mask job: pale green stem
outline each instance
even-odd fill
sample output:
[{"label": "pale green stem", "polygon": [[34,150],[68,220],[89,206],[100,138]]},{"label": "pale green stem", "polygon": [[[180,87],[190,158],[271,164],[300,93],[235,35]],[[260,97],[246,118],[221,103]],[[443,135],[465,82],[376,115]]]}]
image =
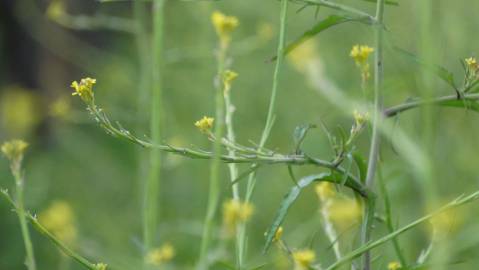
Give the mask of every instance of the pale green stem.
[{"label": "pale green stem", "polygon": [[12,166],[12,174],[14,175],[16,186],[16,205],[17,203],[16,211],[19,219],[21,231],[24,243],[26,254],[26,265],[29,270],[36,270],[36,262],[35,262],[33,246],[32,244],[30,235],[25,216],[24,201],[24,177],[21,171],[20,165],[21,161],[18,161],[19,164],[16,166]]},{"label": "pale green stem", "polygon": [[[208,201],[207,210],[204,223],[199,261],[197,267],[200,270],[208,269],[208,255],[212,238],[212,234],[214,222],[219,202],[220,192],[220,181],[219,177],[220,173],[221,153],[221,139],[216,139],[213,143],[213,154],[210,169],[210,177]],[[216,108],[215,117],[215,122],[214,138],[222,138],[224,132],[225,120],[224,105],[222,76],[224,71],[226,52],[226,46],[220,45],[218,52],[218,61],[215,92],[215,104]]]},{"label": "pale green stem", "polygon": [[[383,28],[384,6],[384,0],[377,0],[376,12],[375,39],[375,44],[374,83],[374,113],[372,125],[372,136],[368,162],[368,166],[365,183],[368,189],[373,190],[375,174],[379,157],[380,139],[381,141],[379,127],[383,117],[381,113],[383,105],[383,100],[381,91],[383,83]],[[372,224],[374,220],[375,204],[371,196],[365,204],[365,208],[362,227],[361,230],[361,242],[363,245],[368,242],[369,242],[372,228]],[[365,270],[371,270],[371,257],[369,251],[364,253],[363,266]]]},{"label": "pale green stem", "polygon": [[[274,113],[277,93],[278,89],[280,73],[284,58],[284,54],[286,31],[288,0],[281,0],[280,21],[280,27],[278,44],[277,49],[277,59],[273,76],[273,82],[272,89],[266,122],[263,131],[259,145],[260,150],[263,148],[268,138],[274,122]],[[239,230],[240,235],[239,250],[239,261],[243,261],[245,256],[246,232],[246,227],[244,224]],[[256,182],[256,175],[255,171],[249,175],[245,198],[245,202],[250,202]],[[240,270],[242,266],[240,265]]]},{"label": "pale green stem", "polygon": [[[153,4],[153,19],[152,56],[152,81],[151,86],[152,90],[151,97],[151,105],[150,130],[153,142],[158,143],[161,141],[161,117],[162,99],[161,62],[162,56],[163,34],[164,8],[164,0],[155,0]],[[161,151],[157,149],[151,149],[150,154],[149,173],[145,187],[144,240],[146,252],[152,248],[156,238],[156,231],[158,228],[159,194],[160,183]]]}]

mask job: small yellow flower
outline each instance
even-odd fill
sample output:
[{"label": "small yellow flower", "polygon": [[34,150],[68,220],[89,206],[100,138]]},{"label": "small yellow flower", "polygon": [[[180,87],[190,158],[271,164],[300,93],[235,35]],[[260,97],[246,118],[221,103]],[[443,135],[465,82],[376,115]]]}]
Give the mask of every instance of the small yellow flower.
[{"label": "small yellow flower", "polygon": [[253,214],[254,208],[252,204],[248,202],[241,202],[237,200],[231,199],[223,204],[223,222],[227,229],[231,232],[235,231],[236,225],[243,223],[248,221]]},{"label": "small yellow flower", "polygon": [[195,122],[195,126],[202,132],[205,133],[209,131],[213,126],[214,118],[209,117],[205,116],[203,118]]},{"label": "small yellow flower", "polygon": [[80,83],[76,82],[78,81],[73,81],[71,85],[71,87],[76,91],[71,95],[78,95],[83,101],[87,103],[91,103],[93,101],[94,97],[93,86],[96,82],[96,79],[93,79],[88,77],[80,80]]},{"label": "small yellow flower", "polygon": [[213,25],[220,40],[222,48],[226,48],[228,46],[231,39],[231,34],[239,24],[239,22],[237,18],[233,16],[227,16],[224,14],[218,11],[214,11],[211,16],[211,20]]},{"label": "small yellow flower", "polygon": [[398,270],[402,268],[400,267],[402,267],[400,263],[396,261],[392,261],[394,262],[390,262],[388,265],[388,270]]},{"label": "small yellow flower", "polygon": [[274,236],[273,238],[273,242],[275,242],[280,241],[283,234],[283,228],[281,225],[276,231]]},{"label": "small yellow flower", "polygon": [[235,72],[231,70],[226,70],[223,74],[223,82],[225,91],[228,91],[231,87],[232,82],[238,77],[238,73]]},{"label": "small yellow flower", "polygon": [[152,250],[147,254],[145,259],[148,263],[153,265],[158,266],[169,261],[175,256],[175,250],[174,248],[171,244],[167,243],[160,247]]},{"label": "small yellow flower", "polygon": [[374,52],[374,49],[368,46],[364,45],[354,45],[350,53],[350,55],[355,61],[358,66],[360,66],[364,65],[367,61],[371,53]]},{"label": "small yellow flower", "polygon": [[304,249],[302,250],[298,250],[293,252],[292,254],[295,266],[295,270],[302,270],[309,269],[309,268],[314,261],[316,257],[315,252],[309,249]]},{"label": "small yellow flower", "polygon": [[304,42],[287,54],[287,59],[290,64],[299,72],[304,73],[310,65],[316,62],[320,59],[317,50],[317,46],[314,39],[311,39]]},{"label": "small yellow flower", "polygon": [[106,270],[108,265],[104,263],[98,263],[94,265],[97,270]]},{"label": "small yellow flower", "polygon": [[38,220],[46,229],[50,231],[58,238],[62,241],[70,245],[74,243],[77,237],[77,230],[75,226],[75,218],[74,213],[71,207],[67,202],[63,201],[54,201],[48,208],[39,214]]},{"label": "small yellow flower", "polygon": [[329,182],[321,182],[315,186],[315,191],[317,195],[321,201],[325,201],[332,198],[336,195],[336,192],[333,184]]},{"label": "small yellow flower", "polygon": [[476,69],[478,67],[476,58],[472,57],[470,57],[465,59],[465,62],[470,69]]},{"label": "small yellow flower", "polygon": [[42,102],[40,97],[34,93],[36,92],[16,86],[10,86],[1,90],[2,94],[0,100],[0,129],[2,129],[2,133],[7,134],[10,136],[19,137],[26,137],[32,133],[41,122],[43,118]]},{"label": "small yellow flower", "polygon": [[355,124],[357,127],[361,127],[362,126],[368,121],[370,117],[368,112],[360,112],[357,110],[356,109],[353,113],[354,121],[355,119]]},{"label": "small yellow flower", "polygon": [[7,141],[1,146],[1,150],[4,155],[11,161],[20,161],[23,157],[23,155],[28,145],[25,141],[16,139],[16,140]]}]

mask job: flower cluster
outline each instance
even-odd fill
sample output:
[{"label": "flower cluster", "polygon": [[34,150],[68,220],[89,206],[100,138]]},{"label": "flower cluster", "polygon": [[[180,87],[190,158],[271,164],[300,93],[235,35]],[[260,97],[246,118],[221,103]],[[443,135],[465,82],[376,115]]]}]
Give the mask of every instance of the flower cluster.
[{"label": "flower cluster", "polygon": [[476,59],[477,58],[471,57],[467,58],[464,61],[466,68],[466,82],[469,86],[470,85],[479,79],[479,65]]},{"label": "flower cluster", "polygon": [[214,120],[214,118],[213,118],[205,116],[203,118],[195,122],[195,125],[201,132],[206,133],[210,131],[213,126]]},{"label": "flower cluster", "polygon": [[107,267],[108,265],[104,263],[98,263],[94,265],[97,270],[107,270]]},{"label": "flower cluster", "polygon": [[93,79],[88,77],[80,80],[80,82],[74,81],[72,82],[71,86],[75,91],[71,94],[74,95],[78,95],[84,102],[88,104],[92,103],[94,99],[93,86],[96,82],[96,79]]},{"label": "flower cluster", "polygon": [[370,73],[369,69],[370,69],[368,61],[369,57],[370,54],[374,52],[374,48],[364,45],[354,45],[350,53],[350,55],[354,60],[357,66],[360,68],[363,81],[365,81],[370,77]]},{"label": "flower cluster", "polygon": [[302,250],[298,250],[293,252],[292,255],[295,266],[295,270],[303,270],[310,269],[311,265],[314,261],[316,258],[315,252],[309,249],[304,249]]},{"label": "flower cluster", "polygon": [[236,17],[232,16],[228,16],[218,11],[214,11],[211,17],[211,19],[212,23],[220,40],[221,47],[224,48],[228,47],[229,44],[231,40],[231,33],[236,29],[239,24],[239,20]]},{"label": "flower cluster", "polygon": [[229,232],[234,232],[238,224],[243,223],[248,221],[253,214],[254,208],[252,204],[248,202],[242,202],[237,200],[231,199],[223,204],[223,222]]},{"label": "flower cluster", "polygon": [[354,110],[353,113],[354,123],[351,129],[351,136],[356,136],[363,128],[365,124],[369,121],[370,117],[368,112],[361,112],[357,110]]},{"label": "flower cluster", "polygon": [[1,150],[4,155],[12,162],[18,162],[22,160],[24,153],[29,144],[22,140],[12,140],[7,142],[6,142],[1,146]]},{"label": "flower cluster", "polygon": [[152,250],[148,252],[145,258],[147,262],[148,263],[152,265],[159,266],[171,260],[175,255],[175,250],[174,248],[171,244],[167,243],[160,247]]},{"label": "flower cluster", "polygon": [[54,201],[48,208],[39,214],[39,221],[46,229],[50,231],[61,241],[65,243],[70,245],[74,243],[77,237],[77,230],[74,223],[75,219],[74,213],[71,207],[67,202],[61,201]]}]

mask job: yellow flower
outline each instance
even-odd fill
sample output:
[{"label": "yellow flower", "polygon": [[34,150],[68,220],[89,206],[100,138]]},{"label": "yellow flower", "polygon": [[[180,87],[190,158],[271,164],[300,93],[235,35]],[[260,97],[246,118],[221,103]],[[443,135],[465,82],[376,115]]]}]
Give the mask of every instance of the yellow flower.
[{"label": "yellow flower", "polygon": [[16,86],[11,86],[6,88],[1,96],[0,105],[0,111],[1,117],[0,122],[2,125],[1,130],[10,136],[21,137],[26,137],[31,134],[42,120],[43,116],[42,106],[40,97],[33,91]]},{"label": "yellow flower", "polygon": [[106,270],[108,265],[104,263],[98,263],[94,265],[97,270]]},{"label": "yellow flower", "polygon": [[292,254],[296,270],[303,270],[309,269],[309,268],[314,261],[316,257],[314,251],[313,251],[309,249],[304,249],[302,250],[298,250],[293,252]]},{"label": "yellow flower", "polygon": [[231,199],[223,204],[223,222],[227,229],[231,232],[235,231],[236,225],[243,223],[248,221],[253,214],[254,208],[252,204],[248,202],[241,202],[237,200]]},{"label": "yellow flower", "polygon": [[392,261],[394,262],[390,262],[388,265],[388,270],[398,270],[402,268],[400,267],[402,267],[400,263],[396,261]]},{"label": "yellow flower", "polygon": [[222,48],[226,48],[228,46],[231,39],[231,34],[234,30],[239,24],[239,22],[237,18],[233,16],[227,16],[224,14],[218,11],[214,11],[211,16],[211,20],[213,25],[215,28],[217,34],[220,39],[220,41]]},{"label": "yellow flower", "polygon": [[152,250],[146,255],[146,261],[150,264],[157,266],[169,261],[175,256],[175,250],[174,248],[171,244],[167,243],[160,247]]},{"label": "yellow flower", "polygon": [[273,238],[273,242],[275,242],[280,241],[283,234],[283,228],[281,225],[276,231],[274,236]]},{"label": "yellow flower", "polygon": [[336,193],[335,189],[333,184],[329,182],[321,182],[315,186],[315,191],[317,195],[321,201],[325,201],[334,197]]},{"label": "yellow flower", "polygon": [[269,23],[264,22],[257,25],[256,33],[258,37],[262,42],[266,42],[272,39],[272,38],[274,34],[272,25]]},{"label": "yellow flower", "polygon": [[71,85],[71,87],[76,91],[71,95],[78,95],[83,101],[87,103],[91,103],[94,99],[93,86],[96,82],[96,79],[93,79],[88,77],[80,80],[80,83],[76,82],[78,81],[73,81]]},{"label": "yellow flower", "polygon": [[364,45],[354,45],[350,53],[350,55],[355,61],[358,66],[364,65],[367,61],[371,53],[374,52],[374,49],[368,46]]},{"label": "yellow flower", "polygon": [[70,104],[69,99],[68,99],[64,97],[61,97],[57,99],[50,105],[49,110],[49,115],[53,117],[56,117],[63,118],[67,116],[71,108],[70,109]]},{"label": "yellow flower", "polygon": [[472,57],[470,57],[465,59],[465,62],[470,69],[476,69],[478,67],[476,58]]},{"label": "yellow flower", "polygon": [[459,209],[451,209],[440,213],[433,217],[430,221],[436,233],[438,233],[440,237],[448,236],[448,234],[457,232],[459,228],[463,225],[464,221],[464,216]]},{"label": "yellow flower", "polygon": [[311,39],[304,42],[287,54],[287,59],[290,64],[299,72],[304,73],[307,69],[310,64],[318,61],[319,57],[317,51],[316,44],[314,39]]},{"label": "yellow flower", "polygon": [[328,211],[329,217],[341,230],[349,226],[359,220],[362,215],[362,210],[360,206],[357,202],[351,199],[335,199],[328,207]]},{"label": "yellow flower", "polygon": [[74,224],[75,220],[74,214],[72,209],[68,203],[64,201],[54,201],[48,208],[39,214],[39,221],[46,229],[50,231],[58,238],[63,242],[68,244],[72,244],[75,242],[77,235],[77,230]]},{"label": "yellow flower", "polygon": [[13,140],[5,142],[1,147],[1,151],[10,161],[15,162],[21,161],[22,158],[25,151],[29,144],[25,142],[26,141],[15,139],[17,140]]},{"label": "yellow flower", "polygon": [[235,72],[231,70],[226,70],[223,74],[223,82],[225,91],[229,91],[229,90],[231,87],[232,82],[238,77],[238,73]]},{"label": "yellow flower", "polygon": [[354,110],[353,115],[355,121],[355,125],[356,129],[360,129],[369,119],[369,113],[367,112],[359,112],[358,110]]},{"label": "yellow flower", "polygon": [[195,126],[202,132],[205,133],[209,131],[213,126],[214,118],[209,117],[205,116],[203,118],[195,122]]}]

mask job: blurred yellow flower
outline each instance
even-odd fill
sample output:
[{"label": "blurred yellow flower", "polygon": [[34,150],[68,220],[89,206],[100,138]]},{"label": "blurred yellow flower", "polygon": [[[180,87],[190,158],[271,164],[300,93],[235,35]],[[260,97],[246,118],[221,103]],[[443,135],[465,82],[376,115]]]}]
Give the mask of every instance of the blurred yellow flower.
[{"label": "blurred yellow flower", "polygon": [[272,39],[274,34],[272,25],[273,24],[264,22],[257,25],[257,27],[256,32],[258,37],[262,42],[266,42]]},{"label": "blurred yellow flower", "polygon": [[370,54],[375,51],[374,50],[374,49],[368,46],[364,45],[354,45],[350,53],[350,55],[354,60],[356,64],[361,70],[361,74],[363,82],[365,82],[370,76],[368,59]]},{"label": "blurred yellow flower", "polygon": [[211,20],[213,25],[220,40],[220,41],[222,48],[226,48],[229,44],[231,39],[231,33],[238,27],[239,23],[239,21],[236,17],[232,16],[227,16],[224,14],[218,11],[214,11],[211,16]]},{"label": "blurred yellow flower", "polygon": [[61,18],[65,15],[65,4],[63,0],[52,0],[48,6],[46,12],[47,17],[53,20],[57,20]]},{"label": "blurred yellow flower", "polygon": [[7,88],[5,92],[1,97],[0,107],[1,115],[1,121],[4,129],[10,136],[21,137],[25,137],[29,135],[40,122],[43,117],[40,108],[40,98],[32,91],[15,86]]},{"label": "blurred yellow flower", "polygon": [[472,57],[468,57],[470,58],[466,58],[465,61],[466,65],[471,69],[473,69],[477,68],[477,62],[476,58]]},{"label": "blurred yellow flower", "polygon": [[238,73],[235,72],[231,70],[226,70],[223,74],[223,82],[225,91],[229,91],[229,90],[231,87],[232,82],[238,77]]},{"label": "blurred yellow flower", "polygon": [[205,133],[209,131],[213,126],[214,118],[209,117],[205,116],[203,118],[195,122],[195,126],[202,132]]},{"label": "blurred yellow flower", "polygon": [[223,204],[223,222],[229,232],[234,232],[238,224],[246,222],[250,219],[254,211],[254,208],[252,204],[248,202],[241,202],[237,200],[231,199]]},{"label": "blurred yellow flower", "polygon": [[440,213],[432,218],[431,218],[430,222],[433,226],[433,230],[440,236],[446,236],[450,233],[456,232],[463,225],[464,219],[463,214],[457,209],[451,209]]},{"label": "blurred yellow flower", "polygon": [[302,250],[298,250],[293,252],[292,255],[295,266],[295,270],[304,270],[309,269],[311,265],[314,261],[316,257],[315,252],[309,249],[304,249]]},{"label": "blurred yellow flower", "polygon": [[158,248],[154,249],[147,253],[146,258],[147,263],[157,266],[158,266],[171,260],[175,255],[175,250],[174,248],[171,244],[167,243]]},{"label": "blurred yellow flower", "polygon": [[63,118],[67,117],[71,109],[71,105],[70,104],[69,99],[68,99],[64,97],[59,97],[50,104],[49,111],[49,115],[53,117]]},{"label": "blurred yellow flower", "polygon": [[19,161],[23,158],[23,154],[27,147],[28,147],[28,143],[24,142],[26,141],[15,139],[17,140],[13,140],[5,142],[1,147],[1,151],[10,161],[15,162]]},{"label": "blurred yellow flower", "polygon": [[78,81],[73,81],[71,85],[71,86],[75,91],[71,94],[74,95],[78,95],[83,101],[87,103],[91,103],[94,99],[93,86],[96,82],[96,79],[93,79],[88,77],[80,80],[80,83],[76,82]]},{"label": "blurred yellow flower", "polygon": [[108,265],[104,263],[99,263],[95,264],[95,266],[96,270],[106,270]]},{"label": "blurred yellow flower", "polygon": [[334,198],[336,194],[336,190],[335,189],[334,184],[333,184],[329,182],[319,182],[315,187],[315,191],[318,197],[321,201],[325,201]]},{"label": "blurred yellow flower", "polygon": [[304,42],[294,49],[287,54],[287,58],[290,64],[299,72],[304,72],[309,65],[318,59],[317,51],[315,41],[313,38]]},{"label": "blurred yellow flower", "polygon": [[396,261],[392,261],[394,262],[390,262],[388,265],[388,270],[398,270],[402,268],[400,267],[402,267],[400,263]]},{"label": "blurred yellow flower", "polygon": [[75,221],[74,213],[71,207],[67,202],[63,201],[54,201],[47,209],[40,213],[38,219],[41,224],[48,230],[52,232],[59,240],[67,244],[73,244],[77,237],[77,230],[74,223]]},{"label": "blurred yellow flower", "polygon": [[331,204],[328,207],[329,218],[330,218],[332,222],[342,230],[355,223],[361,218],[362,214],[362,210],[360,206],[355,200],[349,199],[343,198],[345,199],[337,199],[333,200]]}]

